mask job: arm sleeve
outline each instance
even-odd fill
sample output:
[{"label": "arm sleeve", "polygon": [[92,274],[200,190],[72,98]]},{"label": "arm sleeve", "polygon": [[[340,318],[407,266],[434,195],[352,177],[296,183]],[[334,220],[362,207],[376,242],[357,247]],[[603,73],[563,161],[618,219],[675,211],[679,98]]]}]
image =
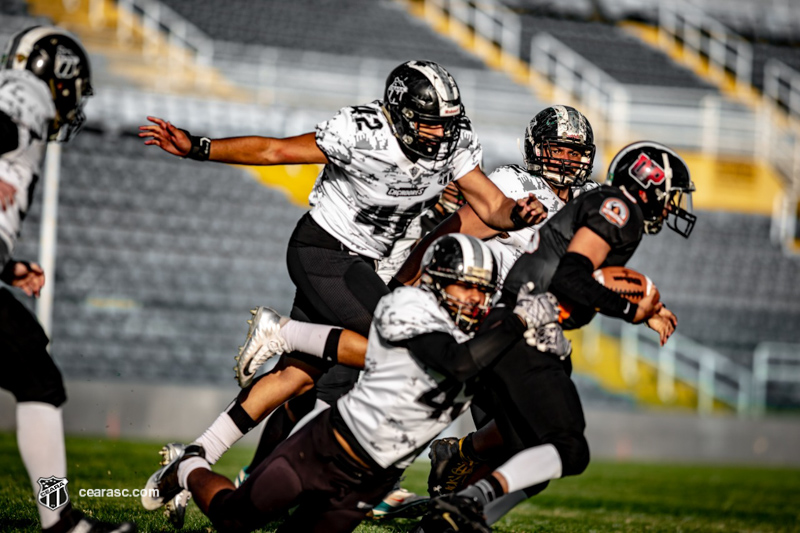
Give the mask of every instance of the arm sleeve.
[{"label": "arm sleeve", "polygon": [[405,342],[407,348],[418,361],[448,377],[452,377],[458,381],[463,382],[477,375],[479,371],[490,365],[521,339],[525,327],[519,319],[509,310],[502,320],[493,323],[489,328],[470,340],[459,344],[451,335],[441,332],[428,333],[412,338]]},{"label": "arm sleeve", "polygon": [[548,289],[558,298],[595,309],[602,314],[623,319],[631,323],[637,311],[638,306],[602,285],[594,279],[592,262],[584,255],[568,251],[562,258],[558,266]]}]

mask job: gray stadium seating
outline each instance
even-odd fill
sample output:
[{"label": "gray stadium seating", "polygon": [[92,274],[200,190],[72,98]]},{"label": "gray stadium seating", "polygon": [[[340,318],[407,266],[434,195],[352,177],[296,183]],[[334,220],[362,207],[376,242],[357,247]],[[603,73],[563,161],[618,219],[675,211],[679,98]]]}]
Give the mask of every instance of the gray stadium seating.
[{"label": "gray stadium seating", "polygon": [[763,216],[724,212],[705,212],[698,213],[698,223],[690,239],[686,240],[666,228],[658,236],[645,236],[629,266],[650,276],[662,292],[663,301],[679,315],[679,332],[730,356],[749,368],[754,348],[761,340],[800,343],[800,331],[794,326],[800,322],[800,257],[787,255],[769,240],[770,218]]},{"label": "gray stadium seating", "polygon": [[450,67],[485,69],[482,63],[445,38],[437,34],[420,21],[415,21],[398,3],[387,1],[363,0],[294,0],[290,2],[255,2],[248,0],[230,0],[223,5],[214,0],[163,0],[166,5],[194,24],[214,40],[361,57],[371,57],[396,61],[404,61],[412,58],[434,60]]},{"label": "gray stadium seating", "polygon": [[[304,209],[291,205],[283,194],[259,185],[242,170],[230,166],[183,161],[146,147],[133,137],[112,138],[86,131],[72,143],[63,147],[56,271],[49,279],[56,281],[51,351],[67,376],[135,380],[191,381],[232,383],[233,357],[246,332],[250,307],[268,304],[288,314],[293,296],[293,286],[285,269],[284,250],[290,234]],[[23,232],[18,257],[36,258],[41,202],[37,201]]]}]

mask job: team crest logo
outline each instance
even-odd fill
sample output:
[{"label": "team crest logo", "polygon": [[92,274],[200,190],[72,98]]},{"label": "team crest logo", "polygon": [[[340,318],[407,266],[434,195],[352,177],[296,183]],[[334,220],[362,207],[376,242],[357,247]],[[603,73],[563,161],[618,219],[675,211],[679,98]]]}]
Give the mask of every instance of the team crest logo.
[{"label": "team crest logo", "polygon": [[54,73],[57,78],[64,79],[70,79],[75,78],[78,74],[78,67],[81,59],[69,49],[60,45],[57,48],[54,67]]},{"label": "team crest logo", "polygon": [[52,510],[55,510],[69,502],[69,496],[66,489],[68,482],[67,478],[59,478],[52,476],[48,478],[39,478],[38,481],[40,488],[37,498],[40,504]]},{"label": "team crest logo", "polygon": [[601,215],[612,224],[621,228],[625,226],[629,218],[629,211],[627,205],[617,198],[607,198],[604,202],[600,210]]},{"label": "team crest logo", "polygon": [[404,82],[397,76],[387,89],[388,100],[390,104],[398,104],[403,95],[408,92],[408,89]]},{"label": "team crest logo", "polygon": [[629,175],[645,188],[649,188],[651,184],[658,185],[664,182],[666,175],[664,168],[659,165],[644,153],[640,153],[638,159],[629,169]]}]

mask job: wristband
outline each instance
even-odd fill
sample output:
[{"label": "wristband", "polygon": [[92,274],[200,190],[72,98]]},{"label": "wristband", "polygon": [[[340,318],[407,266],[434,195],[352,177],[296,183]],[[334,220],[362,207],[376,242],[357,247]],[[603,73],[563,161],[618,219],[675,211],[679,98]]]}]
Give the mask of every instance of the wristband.
[{"label": "wristband", "polygon": [[187,158],[199,161],[207,161],[210,155],[211,139],[207,137],[194,136],[186,130],[181,129],[188,136],[191,143],[191,147],[185,158]]}]

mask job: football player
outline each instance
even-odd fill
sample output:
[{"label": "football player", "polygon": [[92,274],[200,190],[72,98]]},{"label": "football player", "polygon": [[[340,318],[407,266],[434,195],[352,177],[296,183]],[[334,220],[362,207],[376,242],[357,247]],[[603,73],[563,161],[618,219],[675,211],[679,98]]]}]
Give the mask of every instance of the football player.
[{"label": "football player", "polygon": [[[505,279],[501,302],[511,306],[520,287],[534,283],[536,290],[554,293],[563,308],[562,324],[565,329],[579,328],[589,322],[596,312],[634,323],[645,322],[659,334],[663,345],[677,326],[676,316],[655,299],[655,290],[637,305],[604,287],[591,276],[593,271],[604,266],[623,266],[633,254],[644,234],[658,234],[666,220],[669,227],[688,239],[697,217],[691,212],[691,195],[694,189],[687,166],[674,151],[657,142],[641,141],[623,148],[610,163],[606,184],[571,201],[538,231],[534,252],[520,256]],[[462,529],[484,531],[476,520],[484,511],[490,525],[523,499],[542,491],[550,480],[582,473],[589,461],[589,450],[584,434],[585,423],[580,398],[570,378],[571,366],[566,350],[561,357],[541,353],[535,346],[539,340],[526,333],[529,342],[519,342],[481,377],[481,392],[488,397],[495,423],[456,443],[455,450],[439,467],[438,478],[445,485],[449,473],[473,469],[474,462],[498,457],[498,446],[502,448],[500,458],[516,454],[486,477],[456,493],[432,499],[432,514],[425,518],[419,530],[430,533],[458,522],[459,509],[464,508]],[[500,307],[485,321],[487,326],[504,315],[504,307]]]},{"label": "football player", "polygon": [[[40,175],[48,141],[66,142],[78,133],[84,120],[83,108],[92,91],[89,59],[86,52],[76,37],[57,27],[35,26],[15,34],[7,45],[0,66],[0,280],[23,291],[28,296],[38,297],[45,281],[45,274],[40,266],[13,257],[22,223],[33,199],[33,192]],[[1,359],[0,386],[14,394],[16,401],[17,436],[20,453],[36,494],[40,494],[51,478],[66,478],[66,460],[61,406],[66,400],[62,376],[47,350],[49,339],[36,319],[8,289],[0,287],[0,353]],[[130,532],[136,529],[133,523],[113,524],[99,522],[72,509],[65,486],[61,501],[67,504],[58,507],[46,506],[47,498],[36,498],[42,529],[47,532]]]},{"label": "football player", "polygon": [[[459,89],[453,77],[438,64],[428,61],[408,61],[395,68],[387,77],[383,100],[343,109],[331,119],[318,125],[315,132],[283,139],[252,136],[212,140],[194,136],[159,118],[147,117],[152,124],[140,127],[140,137],[146,138],[145,144],[156,146],[176,156],[229,163],[259,165],[296,164],[324,164],[308,200],[313,209],[301,218],[288,244],[287,263],[296,291],[291,317],[305,321],[345,327],[367,337],[375,305],[390,290],[375,271],[375,261],[384,257],[412,220],[435,203],[445,186],[453,181],[483,222],[501,231],[519,229],[537,222],[546,216],[544,206],[532,195],[517,201],[507,198],[478,168],[483,152],[461,103]],[[280,390],[281,375],[272,372],[248,389],[209,430],[208,437],[222,444],[233,442],[257,423],[263,394],[268,395]],[[359,374],[357,370],[336,364],[316,382],[316,398],[330,404],[352,387]],[[315,396],[307,393],[273,415],[265,431],[274,432],[273,443],[285,438],[295,421],[313,408]],[[237,362],[237,377],[243,388],[252,382],[259,365],[250,365],[255,355],[247,343]],[[317,365],[320,360],[294,353],[281,374]],[[260,324],[256,316],[248,336],[255,334]]]},{"label": "football player", "polygon": [[[423,279],[419,287],[401,287],[380,300],[370,330],[363,378],[330,408],[324,410],[276,448],[266,460],[260,463],[237,490],[229,480],[211,472],[202,444],[170,444],[162,450],[166,465],[151,476],[146,487],[158,489],[159,497],[142,497],[145,508],[157,509],[183,489],[188,489],[217,529],[243,531],[254,530],[292,506],[300,505],[278,531],[337,532],[352,531],[375,503],[379,502],[421,450],[470,404],[472,378],[520,338],[525,329],[558,319],[556,299],[550,294],[533,295],[524,287],[513,310],[476,341],[470,338],[486,316],[497,281],[497,270],[490,250],[475,237],[458,234],[443,236],[432,244],[423,261]],[[313,325],[333,336],[336,328]]]},{"label": "football player", "polygon": [[[502,167],[491,174],[490,179],[510,198],[525,198],[532,193],[547,207],[547,216],[551,216],[570,199],[598,185],[587,178],[591,173],[595,147],[591,125],[581,113],[568,106],[552,106],[541,111],[532,119],[525,133],[525,169],[515,165]],[[284,356],[266,378],[244,391],[239,397],[197,441],[205,445],[208,459],[213,463],[247,431],[234,430],[230,421],[232,415],[242,419],[236,403],[243,405],[256,424],[283,404],[268,422],[251,465],[255,466],[268,456],[294,422],[289,417],[295,403],[283,403],[312,387],[321,374],[318,362],[311,366]],[[269,358],[280,353],[324,351],[323,358],[329,363],[335,362],[356,369],[362,368],[367,338],[345,330],[341,337],[325,344],[327,333],[315,334],[313,326],[294,320],[289,326],[271,308],[256,309],[239,363],[257,368]],[[425,247],[436,237],[459,230],[486,239],[498,262],[501,282],[514,260],[528,247],[536,228],[542,224],[507,232],[500,232],[485,225],[470,206],[459,199],[456,188],[449,184],[433,212],[424,214],[422,223],[427,231],[461,206],[456,217],[452,217],[425,240]],[[415,504],[420,499],[399,487],[382,505],[376,507],[375,514],[406,512],[406,507]],[[413,253],[416,258],[412,272],[418,272],[422,254],[419,248]],[[246,420],[239,428],[248,430],[255,425]],[[252,467],[246,467],[239,476],[244,480]],[[169,503],[168,512],[174,514],[175,503]],[[214,425],[228,429],[215,430]]]}]

